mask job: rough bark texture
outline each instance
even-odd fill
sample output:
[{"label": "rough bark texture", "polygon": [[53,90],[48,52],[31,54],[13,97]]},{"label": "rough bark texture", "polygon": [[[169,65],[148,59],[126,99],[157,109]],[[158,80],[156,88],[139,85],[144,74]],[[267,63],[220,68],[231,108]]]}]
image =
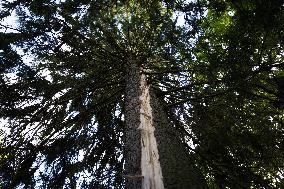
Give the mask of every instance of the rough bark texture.
[{"label": "rough bark texture", "polygon": [[141,94],[140,87],[140,71],[138,66],[133,60],[129,60],[127,67],[126,83],[125,100],[125,147],[124,151],[125,163],[125,174],[126,184],[125,182],[126,189],[141,189],[142,187],[141,159],[141,134],[138,128],[140,124],[140,103],[139,98]]},{"label": "rough bark texture", "polygon": [[158,145],[158,148],[164,183],[166,189],[204,189],[208,188],[204,178],[199,169],[194,164],[190,158],[188,151],[185,146],[180,139],[179,133],[169,121],[168,117],[163,108],[162,104],[156,97],[151,90],[151,102],[153,111],[152,111],[154,118],[155,134]]}]

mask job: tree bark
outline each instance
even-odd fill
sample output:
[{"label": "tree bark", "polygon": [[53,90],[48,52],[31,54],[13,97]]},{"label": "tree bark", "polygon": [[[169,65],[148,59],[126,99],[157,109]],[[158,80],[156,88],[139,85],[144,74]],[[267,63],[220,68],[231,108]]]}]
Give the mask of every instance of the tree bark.
[{"label": "tree bark", "polygon": [[150,93],[150,88],[147,84],[145,75],[141,74],[139,66],[134,60],[129,60],[127,69],[126,80],[125,103],[125,169],[126,189],[192,189],[207,188],[205,182],[204,178],[198,169],[191,161],[187,150],[181,141],[178,133],[168,120],[168,118],[161,105],[152,91]]},{"label": "tree bark", "polygon": [[138,64],[134,60],[130,59],[127,64],[125,80],[126,84],[125,91],[125,144],[124,152],[125,164],[124,171],[125,169],[125,189],[142,189],[142,183],[141,160],[141,134],[138,128],[140,124],[140,107],[139,98],[141,94],[140,87],[139,88],[140,80],[140,73]]},{"label": "tree bark", "polygon": [[146,76],[140,73],[140,69],[136,61],[130,60],[127,70],[126,80],[125,105],[125,122],[126,126],[125,141],[125,160],[126,162],[125,167],[126,189],[164,189],[161,167],[159,161],[159,157],[156,139],[155,140],[152,110],[150,102],[150,91],[146,81]]},{"label": "tree bark", "polygon": [[154,118],[155,134],[158,146],[160,160],[165,188],[170,189],[207,189],[208,187],[204,176],[199,169],[194,163],[184,143],[182,143],[180,134],[179,133],[172,123],[169,122],[169,119],[163,107],[163,103],[157,99],[153,91],[151,91],[151,105],[153,110],[152,113]]}]

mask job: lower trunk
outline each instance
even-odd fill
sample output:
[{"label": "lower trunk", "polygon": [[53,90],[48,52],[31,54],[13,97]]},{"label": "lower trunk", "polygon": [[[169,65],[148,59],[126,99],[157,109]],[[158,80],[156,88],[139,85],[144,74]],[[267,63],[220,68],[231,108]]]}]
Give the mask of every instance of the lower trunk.
[{"label": "lower trunk", "polygon": [[141,95],[140,96],[140,124],[139,129],[141,133],[141,170],[143,178],[142,183],[142,189],[164,189],[164,186],[162,178],[162,173],[160,164],[159,160],[159,156],[156,139],[154,133],[155,128],[153,124],[153,117],[152,113],[150,92],[149,87],[146,82],[146,78],[145,75],[141,75],[140,84]]},{"label": "lower trunk", "polygon": [[126,189],[161,189],[165,188],[170,189],[175,189],[206,188],[202,176],[196,167],[192,165],[187,151],[181,141],[179,135],[169,122],[167,116],[164,112],[154,94],[149,89],[144,75],[140,73],[140,69],[136,63],[130,61],[128,67],[126,78],[125,107],[125,169]]},{"label": "lower trunk", "polygon": [[193,160],[190,155],[186,146],[182,143],[180,134],[174,126],[174,125],[170,123],[168,117],[163,108],[163,103],[158,100],[153,92],[151,94],[151,105],[153,110],[152,113],[154,118],[155,134],[158,146],[160,160],[165,188],[170,189],[207,189],[208,187],[205,178],[202,174],[198,167],[195,165]]},{"label": "lower trunk", "polygon": [[125,182],[126,189],[142,189],[142,183],[141,160],[141,134],[138,128],[140,125],[140,104],[139,99],[141,92],[139,87],[140,81],[140,74],[139,67],[131,59],[128,63],[127,71],[126,79],[125,77],[126,82],[125,97],[125,146],[124,150],[125,166],[125,175],[124,175],[126,183]]},{"label": "lower trunk", "polygon": [[150,99],[149,88],[146,83],[146,79],[145,75],[140,75],[139,67],[134,64],[130,64],[128,70],[126,92],[125,101],[126,99],[125,110],[126,130],[125,157],[126,161],[125,168],[126,188],[131,189],[164,189],[158,152],[154,131],[152,111],[150,104]]}]

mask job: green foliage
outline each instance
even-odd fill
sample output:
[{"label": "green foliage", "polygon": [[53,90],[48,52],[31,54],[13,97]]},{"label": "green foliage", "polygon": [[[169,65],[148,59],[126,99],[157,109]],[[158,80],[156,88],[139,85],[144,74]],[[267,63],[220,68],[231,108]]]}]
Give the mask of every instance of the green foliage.
[{"label": "green foliage", "polygon": [[[125,73],[129,58],[135,59],[148,77],[148,82],[165,105],[173,126],[180,131],[181,137],[192,143],[189,147],[193,161],[201,170],[207,179],[209,188],[281,188],[283,184],[284,148],[283,134],[284,82],[283,59],[284,19],[283,2],[279,0],[271,1],[254,0],[244,1],[227,1],[223,0],[187,2],[181,1],[87,1],[83,0],[51,1],[35,1],[18,0],[11,2],[1,1],[2,8],[0,18],[5,18],[15,9],[19,22],[19,27],[13,32],[0,33],[0,116],[10,121],[5,126],[11,132],[4,134],[3,148],[7,151],[2,155],[0,177],[3,181],[3,187],[10,188],[23,185],[27,188],[34,188],[38,183],[44,188],[123,188],[124,107]],[[34,59],[27,63],[23,61],[18,49],[27,54],[32,54]],[[180,25],[174,15],[180,13],[184,19],[184,23]],[[8,75],[15,75],[15,81]]]},{"label": "green foliage", "polygon": [[[204,98],[192,104],[193,117],[188,117],[188,122],[192,128],[192,137],[196,145],[195,153],[201,157],[199,161],[207,174],[212,188],[234,187],[253,188],[267,188],[280,187],[283,162],[282,138],[283,132],[283,108],[282,104],[283,98],[281,94],[279,74],[283,71],[282,57],[283,41],[279,40],[283,37],[283,30],[277,25],[283,25],[283,12],[280,0],[273,3],[261,1],[242,1],[238,2],[224,1],[210,2],[208,13],[203,22],[204,33],[199,37],[195,52],[196,59],[195,63],[199,68],[196,80],[202,79],[207,81],[205,86],[195,89]],[[231,16],[227,12],[231,10]]]}]

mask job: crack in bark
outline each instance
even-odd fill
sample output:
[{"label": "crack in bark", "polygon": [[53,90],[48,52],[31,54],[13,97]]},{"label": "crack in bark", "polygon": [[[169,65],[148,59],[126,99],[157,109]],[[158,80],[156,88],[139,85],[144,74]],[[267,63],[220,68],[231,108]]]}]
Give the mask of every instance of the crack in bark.
[{"label": "crack in bark", "polygon": [[146,80],[146,76],[142,73],[140,80],[140,85],[141,95],[139,99],[140,101],[140,125],[138,129],[141,131],[141,146],[142,144],[141,153],[141,171],[144,178],[142,181],[142,189],[164,189],[164,187],[161,167],[160,165],[157,144],[156,139],[154,135],[154,131],[152,111],[150,100],[149,86],[147,84]]}]

